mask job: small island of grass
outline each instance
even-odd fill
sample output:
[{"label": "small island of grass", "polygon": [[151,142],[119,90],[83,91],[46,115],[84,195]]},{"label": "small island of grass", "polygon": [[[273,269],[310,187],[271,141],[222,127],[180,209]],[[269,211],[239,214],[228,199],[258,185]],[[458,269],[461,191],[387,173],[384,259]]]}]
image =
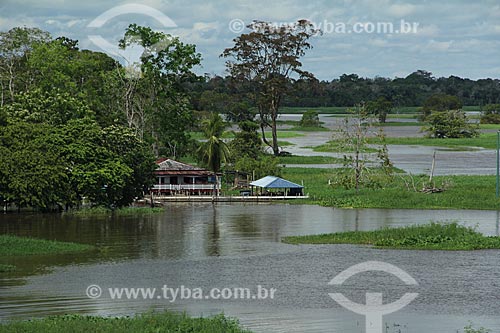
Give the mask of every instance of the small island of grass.
[{"label": "small island of grass", "polygon": [[11,272],[16,270],[16,267],[14,265],[4,264],[0,264],[0,273],[4,273]]},{"label": "small island of grass", "polygon": [[163,207],[126,207],[118,208],[113,210],[102,206],[96,207],[84,208],[72,210],[66,213],[67,214],[78,216],[104,216],[115,215],[119,216],[138,215],[146,215],[159,214],[165,211]]},{"label": "small island of grass", "polygon": [[356,231],[317,235],[284,237],[281,241],[291,244],[352,244],[371,245],[378,248],[425,250],[469,250],[492,249],[500,249],[500,237],[483,235],[472,228],[463,226],[456,223],[443,224],[437,223],[432,223],[424,225],[416,225],[399,228],[388,228],[372,231]]},{"label": "small island of grass", "polygon": [[31,238],[12,236],[14,235],[0,235],[0,256],[14,256],[37,255],[44,255],[61,254],[74,253],[95,250],[94,246],[69,242],[64,242]]},{"label": "small island of grass", "polygon": [[139,315],[132,317],[108,318],[93,316],[69,315],[53,316],[42,319],[31,320],[27,321],[16,321],[5,324],[0,324],[0,331],[5,332],[35,332],[39,333],[48,332],[133,332],[174,332],[213,333],[217,332],[238,333],[251,333],[241,328],[237,321],[226,317],[222,315],[206,318],[194,318],[190,317],[185,314],[178,314],[170,312],[162,313],[151,313]]}]

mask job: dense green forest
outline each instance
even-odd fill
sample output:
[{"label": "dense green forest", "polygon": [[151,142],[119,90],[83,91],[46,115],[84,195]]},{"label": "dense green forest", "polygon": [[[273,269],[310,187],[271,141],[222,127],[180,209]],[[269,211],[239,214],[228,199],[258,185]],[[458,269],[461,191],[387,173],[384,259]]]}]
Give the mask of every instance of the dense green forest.
[{"label": "dense green forest", "polygon": [[[137,64],[123,64],[103,53],[80,49],[77,41],[64,37],[54,38],[49,33],[36,28],[20,27],[0,33],[0,202],[47,210],[79,206],[85,197],[94,204],[110,207],[126,206],[146,192],[153,182],[154,159],[161,156],[176,158],[188,155],[198,157],[199,163],[217,172],[223,163],[230,162],[238,170],[260,170],[266,174],[276,173],[277,162],[264,153],[262,141],[279,156],[276,132],[276,116],[281,107],[353,106],[359,103],[372,101],[372,108],[412,106],[424,106],[432,95],[451,95],[457,105],[481,105],[500,103],[500,79],[469,80],[453,76],[446,78],[434,78],[431,73],[420,70],[404,78],[362,78],[354,74],[345,75],[331,81],[319,81],[310,73],[303,71],[299,60],[311,46],[307,41],[315,32],[307,21],[300,21],[285,33],[277,31],[271,39],[265,24],[261,34],[242,35],[234,40],[236,45],[220,52],[227,59],[228,73],[226,77],[200,77],[194,73],[202,60],[194,45],[182,43],[179,38],[133,24],[128,27],[119,43],[122,49],[140,45],[144,51]],[[265,48],[280,48],[281,58],[277,67],[264,63],[252,67],[258,54],[255,44]],[[227,125],[217,113],[225,114],[227,120],[238,123],[241,130],[227,146],[221,137]],[[206,140],[201,144],[189,135],[195,131],[204,133]],[[272,128],[272,138],[268,141],[265,137],[266,128]],[[292,72],[298,73],[300,78],[286,75]],[[379,110],[381,121],[386,116]]]},{"label": "dense green forest", "polygon": [[[4,203],[13,203],[19,208],[28,206],[46,210],[78,206],[84,197],[93,203],[111,207],[127,205],[146,191],[153,182],[154,158],[160,154],[174,156],[189,144],[188,129],[193,121],[188,98],[181,87],[183,81],[196,79],[190,69],[201,61],[193,45],[184,44],[174,37],[169,37],[169,46],[158,52],[141,56],[141,63],[134,67],[125,67],[104,53],[80,50],[76,41],[65,38],[52,38],[48,33],[35,28],[22,27],[0,33],[0,197]],[[121,48],[127,48],[133,43],[142,43],[145,49],[167,37],[148,28],[130,25],[120,43]],[[141,39],[128,37],[140,35]]]},{"label": "dense green forest", "polygon": [[[345,74],[330,81],[320,81],[316,79],[291,80],[281,106],[290,107],[352,107],[359,103],[372,101],[382,97],[391,102],[395,107],[416,106],[423,106],[426,100],[435,94],[444,94],[458,97],[463,105],[469,105],[480,106],[500,103],[500,79],[485,79],[473,80],[455,76],[436,78],[431,73],[424,70],[418,70],[403,78],[364,78],[354,74]],[[198,109],[217,107],[219,102],[222,109],[230,97],[238,101],[251,104],[251,100],[246,100],[243,93],[231,77],[214,76],[208,77],[191,88],[193,105]],[[242,105],[234,102],[236,109]]]}]

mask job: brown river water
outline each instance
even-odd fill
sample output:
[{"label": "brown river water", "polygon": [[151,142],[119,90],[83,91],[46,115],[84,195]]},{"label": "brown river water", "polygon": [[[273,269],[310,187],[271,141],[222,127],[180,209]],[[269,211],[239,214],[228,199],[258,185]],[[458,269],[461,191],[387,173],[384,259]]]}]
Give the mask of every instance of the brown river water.
[{"label": "brown river water", "polygon": [[[18,272],[0,277],[0,320],[23,319],[54,314],[75,313],[110,316],[127,315],[153,310],[185,311],[196,316],[222,313],[239,319],[243,326],[257,332],[364,332],[364,317],[346,310],[329,297],[328,293],[341,293],[357,303],[364,303],[366,292],[383,292],[384,303],[395,301],[408,292],[419,293],[418,297],[405,308],[383,317],[384,332],[460,332],[470,321],[500,333],[500,250],[461,252],[383,250],[351,245],[290,245],[279,242],[283,236],[326,233],[353,230],[368,230],[434,221],[459,221],[489,235],[499,235],[499,213],[494,211],[430,210],[340,209],[304,205],[269,204],[171,204],[163,214],[140,217],[78,217],[55,215],[8,214],[0,216],[0,233],[94,244],[102,249],[97,253],[19,258],[2,258],[2,263],[12,263],[19,267]],[[184,287],[194,289],[249,288],[253,290],[259,285],[276,291],[273,299],[165,299],[156,294],[154,298],[114,299],[105,291],[109,288],[161,288],[165,285],[172,288]],[[408,286],[394,276],[380,272],[367,272],[352,277],[340,286],[328,285],[331,279],[350,266],[367,261],[380,261],[392,264],[404,270],[416,280],[418,285]],[[90,298],[85,294],[89,285],[98,285],[104,292],[100,298]]]}]

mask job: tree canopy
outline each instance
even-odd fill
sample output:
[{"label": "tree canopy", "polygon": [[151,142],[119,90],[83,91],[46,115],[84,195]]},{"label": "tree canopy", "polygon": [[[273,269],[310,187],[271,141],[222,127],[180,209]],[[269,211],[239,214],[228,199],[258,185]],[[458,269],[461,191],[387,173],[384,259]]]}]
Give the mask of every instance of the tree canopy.
[{"label": "tree canopy", "polygon": [[[262,137],[265,144],[272,148],[275,155],[279,154],[276,122],[283,97],[287,91],[293,75],[297,75],[301,78],[313,78],[312,74],[301,69],[302,65],[300,60],[312,46],[309,42],[310,38],[321,32],[313,27],[312,23],[306,20],[300,20],[295,23],[277,27],[270,22],[255,21],[246,27],[251,31],[236,38],[233,47],[225,49],[221,56],[230,59],[225,63],[233,78],[249,88],[248,93],[251,97],[253,104],[257,109],[259,114]],[[266,137],[264,132],[267,127],[271,128],[272,138],[270,142]]]},{"label": "tree canopy", "polygon": [[84,199],[93,204],[111,207],[125,206],[144,194],[153,183],[154,157],[162,149],[167,154],[186,154],[187,129],[192,121],[188,97],[183,91],[184,82],[197,79],[191,71],[201,60],[193,45],[183,44],[178,38],[154,32],[149,28],[131,24],[119,45],[125,48],[135,43],[145,49],[141,57],[137,76],[121,64],[103,53],[79,49],[77,41],[64,37],[53,39],[50,34],[35,28],[16,28],[0,33],[0,173],[0,200],[21,207],[29,206],[43,210],[60,209],[80,205]]}]

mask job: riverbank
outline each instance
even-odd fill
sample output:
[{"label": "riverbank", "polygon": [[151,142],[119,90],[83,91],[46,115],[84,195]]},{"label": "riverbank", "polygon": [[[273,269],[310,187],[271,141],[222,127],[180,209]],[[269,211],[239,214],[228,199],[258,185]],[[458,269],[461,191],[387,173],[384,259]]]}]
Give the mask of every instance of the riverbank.
[{"label": "riverbank", "polygon": [[68,242],[64,242],[49,240],[30,238],[13,236],[11,235],[0,235],[0,256],[6,256],[4,257],[15,256],[44,255],[61,254],[75,253],[95,250],[96,248],[90,245]]},{"label": "riverbank", "polygon": [[72,210],[64,214],[79,216],[97,216],[124,215],[144,215],[164,213],[164,209],[160,207],[146,207],[124,207],[112,210],[108,208],[102,207],[83,208],[75,210]]},{"label": "riverbank", "polygon": [[[14,235],[0,235],[0,257],[7,259],[7,258],[44,255],[76,254],[96,250],[96,247],[89,245],[70,242],[64,242],[40,239],[12,236]],[[17,267],[12,264],[6,264],[0,263],[0,273],[8,273],[16,271]]]},{"label": "riverbank", "polygon": [[[390,145],[422,146],[440,147],[447,148],[451,148],[455,150],[463,150],[465,151],[478,148],[491,149],[496,149],[496,133],[481,133],[479,137],[473,138],[446,138],[440,139],[424,137],[394,137],[388,136],[384,138],[384,143]],[[344,152],[337,142],[333,141],[329,141],[324,144],[318,146],[310,147],[315,152],[330,152],[337,153]],[[375,138],[371,138],[368,143],[376,144],[380,144],[380,140]],[[366,147],[365,152],[373,152],[374,150]]]},{"label": "riverbank", "polygon": [[398,228],[388,228],[372,231],[355,231],[315,235],[284,237],[282,241],[289,244],[348,244],[371,245],[377,248],[418,250],[461,250],[500,249],[500,237],[494,236],[485,236],[478,232],[472,228],[453,223],[447,224],[431,223],[427,225],[417,225]]},{"label": "riverbank", "polygon": [[299,204],[316,204],[329,207],[346,208],[431,209],[463,209],[496,210],[500,207],[500,200],[496,198],[496,176],[444,176],[434,177],[433,181],[436,186],[444,188],[444,192],[431,194],[420,192],[424,183],[428,183],[428,176],[424,175],[411,176],[404,174],[394,175],[392,181],[384,181],[379,188],[361,188],[358,193],[353,189],[347,190],[340,186],[330,185],[335,178],[337,169],[290,168],[283,168],[283,177],[295,183],[304,184],[304,194],[309,196],[310,200],[296,200],[292,202]]},{"label": "riverbank", "polygon": [[250,331],[244,330],[236,320],[220,315],[207,318],[193,318],[186,315],[169,312],[162,313],[149,313],[128,317],[109,318],[94,316],[71,315],[53,316],[42,319],[38,319],[26,321],[16,321],[5,324],[0,324],[0,331],[6,333],[23,332],[27,333],[78,332],[105,332],[109,333],[136,332],[150,333],[157,332],[181,332],[204,333],[250,333]]}]

